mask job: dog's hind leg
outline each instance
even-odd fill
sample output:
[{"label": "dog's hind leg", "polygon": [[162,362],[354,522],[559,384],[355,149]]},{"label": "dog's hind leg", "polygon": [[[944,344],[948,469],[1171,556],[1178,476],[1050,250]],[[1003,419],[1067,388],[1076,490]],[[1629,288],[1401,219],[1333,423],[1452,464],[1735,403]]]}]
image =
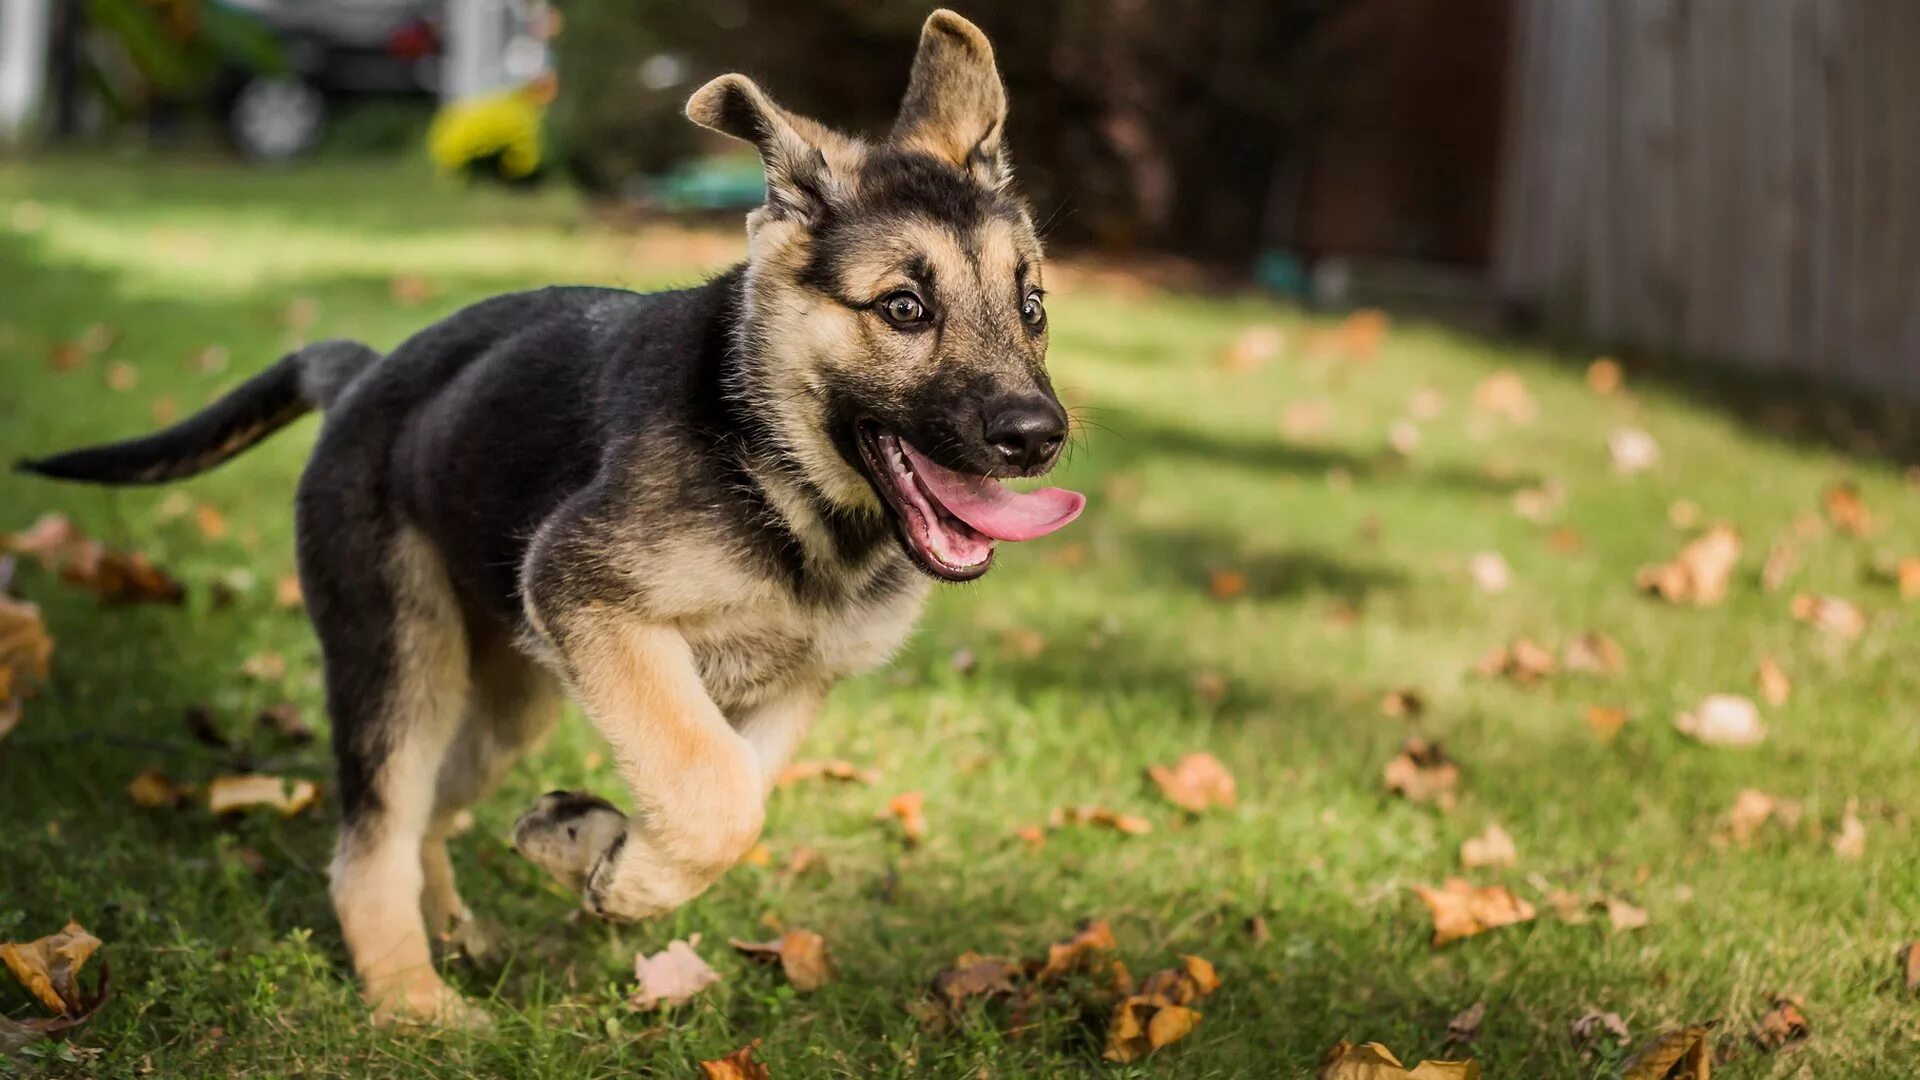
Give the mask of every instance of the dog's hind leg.
[{"label": "dog's hind leg", "polygon": [[481,960],[491,951],[492,936],[462,900],[456,886],[446,841],[458,831],[463,811],[488,793],[521,756],[551,730],[559,716],[562,696],[556,677],[514,648],[503,628],[470,628],[470,695],[467,710],[438,774],[433,812],[421,851],[424,880],[422,907],[430,931]]},{"label": "dog's hind leg", "polygon": [[329,703],[339,764],[343,822],[329,887],[346,945],[377,1021],[413,1020],[466,1025],[485,1023],[486,1015],[449,988],[435,971],[421,906],[427,878],[422,855],[434,821],[438,778],[473,697],[466,627],[436,549],[411,528],[382,526],[383,518],[356,504],[370,493],[350,482],[331,489],[322,482],[303,487],[300,501],[302,582],[325,655]]}]

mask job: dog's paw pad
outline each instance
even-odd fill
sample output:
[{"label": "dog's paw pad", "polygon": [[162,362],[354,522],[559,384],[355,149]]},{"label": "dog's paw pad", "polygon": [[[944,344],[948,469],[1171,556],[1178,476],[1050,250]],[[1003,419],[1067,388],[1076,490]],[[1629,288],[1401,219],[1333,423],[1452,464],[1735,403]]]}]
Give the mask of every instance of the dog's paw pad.
[{"label": "dog's paw pad", "polygon": [[517,822],[513,831],[513,848],[523,856],[543,868],[571,890],[580,892],[596,863],[628,829],[627,817],[605,800],[587,793],[555,791],[542,796]]}]

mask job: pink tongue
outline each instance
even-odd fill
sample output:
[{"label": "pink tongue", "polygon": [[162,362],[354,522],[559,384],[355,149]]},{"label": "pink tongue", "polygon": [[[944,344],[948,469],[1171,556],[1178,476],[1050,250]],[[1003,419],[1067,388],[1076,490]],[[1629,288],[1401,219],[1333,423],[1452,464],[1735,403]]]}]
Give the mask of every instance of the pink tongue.
[{"label": "pink tongue", "polygon": [[1024,541],[1047,535],[1071,523],[1083,510],[1086,500],[1084,494],[1060,488],[1046,488],[1028,492],[1016,492],[995,479],[962,474],[936,464],[901,439],[901,445],[920,481],[948,512],[985,536],[1004,541]]}]

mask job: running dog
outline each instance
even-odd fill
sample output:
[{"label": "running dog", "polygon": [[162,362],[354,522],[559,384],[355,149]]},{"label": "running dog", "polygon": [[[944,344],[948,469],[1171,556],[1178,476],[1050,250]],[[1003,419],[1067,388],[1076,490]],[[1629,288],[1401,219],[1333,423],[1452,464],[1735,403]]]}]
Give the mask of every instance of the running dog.
[{"label": "running dog", "polygon": [[1001,480],[1048,472],[1068,435],[1068,419],[1049,381],[1041,247],[1028,207],[1010,190],[1005,95],[987,38],[960,16],[941,10],[927,19],[898,116],[885,141],[863,141],[784,110],[750,79],[731,73],[701,86],[685,107],[692,122],[754,144],[765,166],[766,202],[747,217],[747,260],[695,289],[642,295],[608,288],[551,288],[486,300],[416,334],[384,358],[361,343],[328,340],[292,353],[198,415],[150,436],[20,464],[43,476],[108,484],[167,483],[222,464],[314,408],[326,417],[295,499],[300,577],[324,659],[343,822],[329,887],[349,953],[376,1018],[459,1024],[485,1020],[435,973],[429,943],[473,919],[456,890],[446,844],[454,824],[551,725],[569,694],[606,739],[636,808],[630,817],[592,794],[546,794],[515,825],[515,847],[579,894],[587,911],[616,920],[657,916],[699,895],[757,842],[766,793],[835,681],[882,664],[910,632],[933,581],[968,582],[990,569],[996,542],[1039,538],[1076,518],[1085,498],[1055,487],[1016,493]]}]

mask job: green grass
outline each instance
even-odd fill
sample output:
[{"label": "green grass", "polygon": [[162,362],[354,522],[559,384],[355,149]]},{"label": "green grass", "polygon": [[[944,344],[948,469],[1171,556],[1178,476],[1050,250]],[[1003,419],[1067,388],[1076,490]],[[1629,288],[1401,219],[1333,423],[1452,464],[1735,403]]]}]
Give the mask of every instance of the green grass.
[{"label": "green grass", "polygon": [[[302,619],[273,605],[272,581],[292,569],[289,499],[314,422],[181,489],[232,523],[219,542],[162,513],[165,492],[94,490],[0,477],[1,530],[57,509],[114,543],[146,550],[190,585],[185,608],[105,608],[27,565],[13,587],[42,606],[58,645],[53,681],[0,749],[0,940],[31,939],[75,917],[106,940],[115,998],[72,1042],[78,1065],[19,1060],[7,1068],[106,1076],[677,1076],[756,1037],[776,1076],[1305,1076],[1336,1039],[1382,1040],[1408,1060],[1440,1055],[1448,1017],[1481,999],[1489,1009],[1475,1052],[1492,1078],[1608,1076],[1617,1053],[1582,1060],[1566,1031],[1589,1008],[1621,1012],[1639,1040],[1665,1025],[1716,1018],[1739,1055],[1716,1075],[1907,1077],[1920,1047],[1920,1005],[1900,992],[1892,955],[1920,930],[1915,780],[1920,760],[1920,633],[1876,564],[1920,550],[1916,495],[1893,468],[1777,438],[1655,386],[1598,398],[1569,364],[1514,346],[1399,325],[1371,365],[1308,358],[1312,321],[1263,301],[1134,296],[1091,286],[1056,289],[1054,367],[1064,394],[1092,423],[1063,476],[1095,498],[1083,521],[1060,536],[1011,550],[980,586],[943,591],[895,664],[838,690],[802,757],[844,757],[883,771],[878,786],[809,784],[775,794],[765,839],[774,867],[743,866],[673,917],[626,928],[571,920],[571,902],[504,846],[505,829],[538,792],[566,785],[619,793],[596,737],[576,715],[487,802],[455,853],[469,901],[506,926],[514,949],[504,969],[451,973],[498,1021],[487,1034],[385,1033],[365,1024],[325,896],[331,810],[282,821],[134,810],[122,789],[146,765],[201,782],[225,766],[184,732],[182,710],[204,701],[237,733],[260,706],[291,699],[319,724],[317,649]],[[274,174],[206,165],[61,159],[0,169],[0,458],[147,430],[155,397],[192,409],[305,337],[349,335],[386,348],[431,319],[490,293],[553,281],[687,283],[737,246],[614,233],[562,196],[455,191],[414,170],[334,165]],[[1057,1007],[1016,1037],[988,1010],[948,1035],[926,1035],[907,1009],[960,951],[1036,953],[1093,915],[1109,919],[1136,974],[1197,952],[1225,978],[1195,1035],[1139,1065],[1100,1064],[1098,1028]],[[1603,891],[1648,908],[1651,926],[1620,935],[1550,917],[1431,951],[1427,914],[1409,887],[1458,874],[1458,843],[1496,820],[1518,840],[1518,868],[1469,874],[1539,902],[1542,886]],[[1635,594],[1633,572],[1683,543],[1666,512],[1681,498],[1743,529],[1748,545],[1730,600],[1711,610],[1677,609]],[[1758,749],[1718,751],[1685,742],[1669,719],[1710,691],[1748,692],[1761,655],[1776,655],[1798,687]],[[1485,650],[1521,634],[1554,646],[1589,628],[1615,636],[1630,659],[1622,676],[1560,675],[1529,689],[1471,674]],[[1757,577],[1766,548],[1840,478],[1858,482],[1881,527],[1865,540],[1818,531],[1788,592],[1764,593]],[[633,954],[698,931],[724,983],[667,1017],[627,1012]],[[808,997],[725,948],[772,918],[826,935],[841,975]],[[1448,814],[1389,798],[1380,771],[1409,732],[1443,739],[1464,767],[1459,805]],[[1205,747],[1239,776],[1240,808],[1190,820],[1155,797],[1141,770]],[[1806,821],[1743,850],[1715,842],[1722,816],[1747,785],[1805,802]],[[1151,836],[1067,829],[1035,854],[1011,833],[1078,802],[1147,815]],[[1869,631],[1845,647],[1788,618],[1791,591],[1846,595],[1869,612]],[[1757,1054],[1741,1037],[1779,990],[1803,995],[1813,1038],[1790,1054]],[[1518,370],[1539,400],[1540,420],[1521,427],[1478,417],[1471,389],[1502,366]],[[1665,457],[1650,475],[1614,476],[1604,439],[1622,424],[1653,431]],[[1427,386],[1448,402],[1408,460],[1387,452],[1385,430]],[[895,792],[925,791],[931,835],[909,851],[873,815]],[[1216,362],[1240,329],[1279,325],[1290,350],[1254,373]],[[48,351],[100,322],[119,340],[76,372],[53,374]],[[1515,515],[1512,492],[1551,477],[1567,485],[1567,503],[1546,526]],[[324,779],[327,752],[256,739],[268,768]],[[1281,437],[1284,406],[1324,399],[1331,425],[1312,441]],[[1841,861],[1827,842],[1851,799],[1868,827],[1865,858]],[[1504,552],[1514,586],[1483,596],[1464,570],[1475,551]],[[1632,719],[1609,746],[1582,721],[1588,704],[1624,705]],[[1429,706],[1417,723],[1381,715],[1383,691],[1419,687]],[[237,668],[268,647],[288,657],[284,684],[250,682]],[[391,278],[418,273],[442,291],[423,306],[394,302]],[[828,871],[791,878],[777,868],[801,844],[825,852]],[[210,344],[230,351],[227,370],[203,375],[188,360]],[[1213,570],[1245,573],[1243,596],[1210,597]],[[281,312],[296,297],[317,304],[312,326],[288,329]],[[138,367],[131,392],[106,388],[106,363]],[[1548,543],[1563,524],[1585,541],[1576,555]],[[1242,928],[1256,914],[1272,929],[1260,944]],[[9,985],[0,1009],[35,1010]]]}]

